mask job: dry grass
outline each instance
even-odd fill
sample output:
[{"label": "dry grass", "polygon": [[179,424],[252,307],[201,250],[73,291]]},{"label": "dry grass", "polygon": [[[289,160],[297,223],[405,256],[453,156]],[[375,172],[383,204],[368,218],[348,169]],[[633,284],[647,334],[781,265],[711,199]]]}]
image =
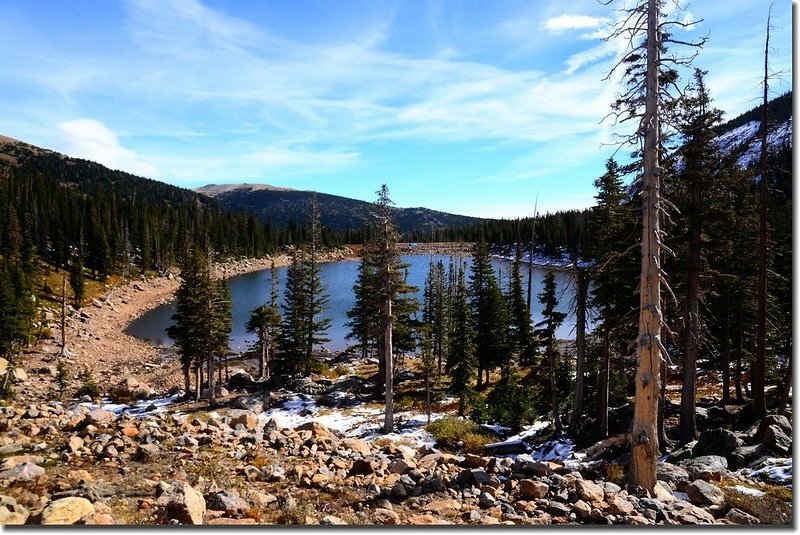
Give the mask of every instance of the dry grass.
[{"label": "dry grass", "polygon": [[434,421],[425,428],[437,439],[437,444],[446,449],[453,451],[460,450],[467,453],[482,453],[485,445],[495,441],[494,437],[483,431],[481,427],[470,420],[465,420],[453,417],[447,417]]},{"label": "dry grass", "polygon": [[737,508],[757,518],[765,525],[792,525],[792,490],[785,487],[766,485],[761,486],[757,489],[766,493],[762,496],[755,496],[743,493],[731,488],[742,483],[734,480],[722,480],[718,485],[725,494],[726,505]]}]

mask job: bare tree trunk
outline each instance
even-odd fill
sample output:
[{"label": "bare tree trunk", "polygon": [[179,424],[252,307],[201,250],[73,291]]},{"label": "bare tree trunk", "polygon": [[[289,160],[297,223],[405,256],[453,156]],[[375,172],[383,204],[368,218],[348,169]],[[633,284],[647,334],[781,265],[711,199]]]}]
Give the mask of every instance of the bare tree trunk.
[{"label": "bare tree trunk", "polygon": [[684,347],[683,380],[681,400],[680,437],[681,444],[685,444],[695,439],[697,434],[697,427],[695,415],[696,392],[697,359],[700,331],[699,302],[700,284],[699,280],[701,228],[700,221],[700,184],[694,183],[690,186],[690,204],[688,209],[689,225],[689,244],[686,299],[684,314]]},{"label": "bare tree trunk", "polygon": [[637,342],[637,367],[635,379],[635,404],[631,438],[630,483],[652,492],[656,483],[656,463],[658,455],[657,418],[657,404],[660,378],[661,350],[660,334],[662,319],[660,304],[661,275],[659,262],[660,256],[660,239],[659,210],[661,205],[659,152],[660,148],[659,99],[659,56],[660,38],[658,30],[659,10],[659,0],[648,0],[647,25],[647,56],[645,112],[642,122],[644,133],[642,212],[642,226],[639,334]]},{"label": "bare tree trunk", "polygon": [[742,385],[743,347],[744,309],[743,296],[740,295],[738,304],[737,325],[736,363],[735,368],[735,380],[734,382],[737,402],[742,403],[744,400]]},{"label": "bare tree trunk", "polygon": [[555,432],[559,436],[562,432],[562,425],[558,408],[558,396],[556,378],[556,354],[552,338],[548,342],[548,351],[549,380],[551,397],[551,411],[552,409]]},{"label": "bare tree trunk", "polygon": [[761,177],[759,192],[759,238],[757,254],[758,260],[757,294],[756,343],[755,358],[751,382],[756,414],[758,417],[766,415],[765,381],[767,302],[767,282],[768,210],[767,206],[768,196],[767,140],[768,120],[768,59],[770,28],[770,19],[768,15],[764,61],[763,98],[763,112],[761,138],[761,151],[759,162]]},{"label": "bare tree trunk", "polygon": [[65,329],[66,311],[66,277],[62,274],[62,284],[61,307],[61,316],[60,320],[61,336],[61,346],[59,354],[63,356],[66,350],[66,333]]},{"label": "bare tree trunk", "polygon": [[730,283],[727,282],[725,288],[725,315],[723,323],[722,358],[721,367],[722,365],[722,383],[723,389],[722,404],[726,405],[730,403],[730,362],[731,358],[730,339],[731,334],[730,332],[731,300],[731,292]]},{"label": "bare tree trunk", "polygon": [[604,325],[602,336],[602,347],[600,371],[598,395],[599,393],[599,408],[600,430],[600,436],[605,439],[608,435],[609,429],[608,415],[609,411],[609,391],[610,345],[610,335],[608,326]]},{"label": "bare tree trunk", "polygon": [[216,404],[215,380],[214,359],[213,355],[209,355],[208,359],[208,385],[209,389],[208,400],[210,406],[215,406]]},{"label": "bare tree trunk", "polygon": [[392,335],[392,303],[391,299],[387,299],[386,306],[387,322],[384,336],[385,340],[384,355],[386,375],[385,376],[385,417],[383,431],[387,434],[393,432],[393,357],[392,352],[393,348]]},{"label": "bare tree trunk", "polygon": [[790,391],[792,387],[792,371],[793,363],[792,354],[790,350],[787,357],[788,359],[786,369],[784,373],[784,381],[782,385],[782,391],[778,401],[777,410],[778,414],[785,415],[789,404]]},{"label": "bare tree trunk", "polygon": [[202,363],[199,363],[195,369],[196,390],[195,393],[195,402],[199,402],[201,397],[202,379]]},{"label": "bare tree trunk", "polygon": [[583,408],[583,399],[585,364],[585,352],[586,342],[585,338],[586,324],[586,302],[588,290],[588,279],[584,270],[578,267],[577,261],[577,257],[573,262],[576,286],[576,368],[575,391],[575,398],[570,425],[570,433],[574,436],[580,435],[580,421]]}]

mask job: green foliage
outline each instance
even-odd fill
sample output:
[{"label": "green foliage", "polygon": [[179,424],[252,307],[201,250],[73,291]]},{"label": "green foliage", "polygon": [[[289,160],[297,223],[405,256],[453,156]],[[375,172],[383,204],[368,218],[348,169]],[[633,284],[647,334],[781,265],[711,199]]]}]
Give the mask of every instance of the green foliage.
[{"label": "green foliage", "polygon": [[71,382],[71,375],[68,367],[65,361],[59,358],[56,365],[56,383],[58,387],[59,391],[59,395],[63,396],[64,392]]},{"label": "green foliage", "polygon": [[488,394],[482,408],[476,401],[473,405],[472,419],[481,423],[494,423],[510,427],[515,434],[520,431],[522,427],[535,421],[538,415],[535,406],[535,394],[536,386],[531,384],[524,384],[516,374],[508,373],[495,385],[492,391]]},{"label": "green foliage", "polygon": [[482,453],[484,445],[494,442],[494,437],[485,431],[473,421],[461,418],[446,417],[435,420],[424,428],[435,437],[438,446],[451,451],[463,451],[467,453]]},{"label": "green foliage", "polygon": [[94,399],[99,398],[102,394],[102,390],[100,386],[97,382],[91,370],[87,367],[79,376],[79,380],[83,382],[76,392],[76,396],[82,396],[87,395]]},{"label": "green foliage", "polygon": [[458,270],[458,279],[453,306],[452,325],[446,370],[452,376],[451,391],[459,397],[459,415],[463,416],[466,408],[466,397],[470,388],[478,364],[473,341],[474,335],[474,330],[472,317],[467,300],[468,292],[464,278],[464,271],[463,267]]},{"label": "green foliage", "polygon": [[70,262],[69,282],[73,292],[74,304],[76,308],[81,308],[85,293],[85,279],[82,255],[79,253],[74,256]]}]

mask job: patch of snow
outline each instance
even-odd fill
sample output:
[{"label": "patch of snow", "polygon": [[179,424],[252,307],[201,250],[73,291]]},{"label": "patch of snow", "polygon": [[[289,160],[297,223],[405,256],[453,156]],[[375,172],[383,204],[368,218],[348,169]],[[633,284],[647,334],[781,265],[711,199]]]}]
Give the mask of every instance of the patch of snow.
[{"label": "patch of snow", "polygon": [[756,489],[739,485],[728,487],[729,488],[736,491],[741,493],[747,495],[758,497],[765,495],[763,491]]},{"label": "patch of snow", "polygon": [[743,475],[760,479],[773,484],[791,486],[793,477],[793,458],[785,458],[765,457],[750,467],[739,470]]},{"label": "patch of snow", "polygon": [[80,405],[93,409],[99,408],[113,413],[118,416],[147,416],[153,414],[164,412],[167,407],[175,402],[181,397],[179,393],[169,397],[153,399],[136,400],[133,404],[112,403],[106,398],[102,399],[100,404],[88,403],[80,403]]}]

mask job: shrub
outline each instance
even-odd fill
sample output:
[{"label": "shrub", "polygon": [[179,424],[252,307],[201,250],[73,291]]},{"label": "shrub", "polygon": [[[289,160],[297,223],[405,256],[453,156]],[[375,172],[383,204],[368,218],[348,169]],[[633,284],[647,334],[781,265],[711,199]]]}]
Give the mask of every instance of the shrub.
[{"label": "shrub", "polygon": [[57,374],[56,377],[56,383],[59,389],[59,395],[63,395],[65,390],[69,386],[71,378],[70,375],[69,370],[64,360],[58,358],[56,369]]},{"label": "shrub", "polygon": [[740,483],[733,480],[723,481],[719,484],[725,496],[725,502],[726,506],[739,509],[759,519],[765,525],[790,525],[792,521],[792,490],[787,488],[769,485],[764,486],[760,489],[766,493],[761,496],[755,496],[743,493],[729,487]]},{"label": "shrub", "polygon": [[467,453],[481,453],[485,445],[494,441],[494,437],[483,430],[474,421],[453,417],[446,417],[437,420],[426,426],[426,430],[430,432],[436,439],[437,443],[440,447],[454,451],[460,449]]},{"label": "shrub", "polygon": [[516,374],[510,373],[498,382],[491,393],[487,397],[485,405],[486,421],[491,421],[511,428],[514,433],[519,432],[524,425],[531,423],[536,419],[535,401],[532,387],[521,384]]},{"label": "shrub", "polygon": [[81,375],[81,379],[83,382],[82,386],[78,390],[76,394],[78,396],[88,395],[93,398],[101,397],[101,388],[97,383],[90,369],[87,368]]}]

